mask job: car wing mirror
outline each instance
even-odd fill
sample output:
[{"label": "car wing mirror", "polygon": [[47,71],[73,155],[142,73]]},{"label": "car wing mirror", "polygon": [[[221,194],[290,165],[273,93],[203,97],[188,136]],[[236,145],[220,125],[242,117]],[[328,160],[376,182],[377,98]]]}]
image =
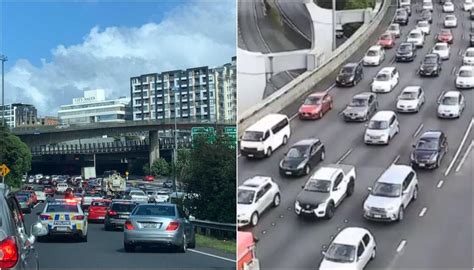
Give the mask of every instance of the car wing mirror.
[{"label": "car wing mirror", "polygon": [[37,222],[31,225],[30,234],[30,235],[35,237],[44,236],[48,234],[48,230],[45,225],[44,225],[39,221],[37,221]]},{"label": "car wing mirror", "polygon": [[303,185],[301,187],[303,190],[305,186]]},{"label": "car wing mirror", "polygon": [[368,123],[365,123],[364,126],[367,127],[368,127]]},{"label": "car wing mirror", "polygon": [[369,192],[372,192],[373,188],[371,187],[369,187],[367,188]]}]

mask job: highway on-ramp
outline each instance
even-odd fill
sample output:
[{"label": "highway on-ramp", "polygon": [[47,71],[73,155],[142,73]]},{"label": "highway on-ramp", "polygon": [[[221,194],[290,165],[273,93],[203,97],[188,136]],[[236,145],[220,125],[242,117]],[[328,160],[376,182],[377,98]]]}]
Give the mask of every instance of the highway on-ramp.
[{"label": "highway on-ramp", "polygon": [[[441,30],[443,16],[440,5],[436,3],[433,23],[424,47],[418,50],[418,57],[411,63],[394,63],[395,48],[386,51],[387,57],[380,67],[364,67],[364,79],[357,86],[350,88],[341,88],[333,86],[334,76],[329,77],[314,88],[314,92],[328,90],[334,99],[334,109],[318,121],[301,121],[296,117],[299,101],[280,111],[291,117],[292,136],[287,145],[275,151],[270,158],[259,160],[249,160],[243,157],[238,158],[239,183],[255,175],[269,175],[278,183],[282,192],[280,205],[264,213],[256,227],[250,228],[260,240],[257,245],[257,253],[263,269],[316,269],[322,259],[322,247],[329,244],[338,231],[347,226],[359,226],[367,228],[374,234],[377,245],[377,258],[368,265],[368,269],[392,269],[409,268],[472,269],[473,210],[472,195],[472,166],[467,162],[472,161],[472,154],[467,156],[462,167],[456,172],[472,140],[473,104],[473,90],[464,90],[466,108],[461,118],[452,120],[441,120],[436,117],[437,99],[443,90],[455,89],[454,82],[456,72],[462,64],[462,54],[469,45],[469,13],[460,10],[461,5],[457,4],[455,13],[459,20],[459,26],[453,30],[455,41],[451,48],[451,58],[443,63],[443,70],[438,78],[421,78],[416,74],[422,57],[429,52],[435,43],[435,35]],[[354,165],[357,171],[357,176],[354,194],[340,205],[331,220],[310,220],[298,218],[294,212],[294,201],[307,177],[295,178],[284,178],[279,175],[278,165],[285,152],[294,143],[307,137],[318,137],[326,146],[326,159],[323,164],[338,162]],[[403,221],[399,223],[379,223],[366,221],[362,216],[362,204],[368,194],[367,188],[372,185],[379,175],[393,163],[408,164],[412,146],[419,134],[430,129],[443,130],[447,135],[449,150],[439,169],[431,171],[417,170],[420,189],[418,199],[407,207]],[[420,85],[425,89],[426,103],[418,114],[398,114],[401,131],[388,146],[368,146],[363,143],[364,123],[345,123],[340,114],[356,93],[368,91],[372,79],[381,67],[397,66],[401,75],[400,83],[389,94],[378,94],[379,110],[395,110],[396,98],[404,87],[410,85]],[[418,14],[414,11],[408,26],[402,26],[403,35],[397,42],[397,46],[405,39],[408,31],[414,28]],[[351,61],[359,61],[363,52],[358,52]]]}]

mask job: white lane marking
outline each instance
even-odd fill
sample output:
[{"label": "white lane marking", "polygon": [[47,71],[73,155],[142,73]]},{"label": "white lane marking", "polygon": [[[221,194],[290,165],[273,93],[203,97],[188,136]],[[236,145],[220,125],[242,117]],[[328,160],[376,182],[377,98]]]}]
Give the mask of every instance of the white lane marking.
[{"label": "white lane marking", "polygon": [[396,58],[395,56],[391,59],[390,64],[393,64],[395,62]]},{"label": "white lane marking", "polygon": [[351,147],[336,163],[336,164],[340,164],[346,157],[347,159],[347,155],[348,157],[349,155],[353,150]]},{"label": "white lane marking", "polygon": [[396,250],[399,254],[401,251],[402,251],[406,244],[406,240],[402,240],[398,246]]},{"label": "white lane marking", "polygon": [[421,131],[424,126],[424,125],[422,122],[420,125],[413,135],[413,137],[416,137]]},{"label": "white lane marking", "polygon": [[419,216],[419,217],[423,217],[425,214],[427,210],[427,207],[425,207],[420,211]]},{"label": "white lane marking", "polygon": [[469,155],[470,152],[474,146],[474,140],[472,140],[471,143],[461,159],[461,160],[456,169],[455,172],[459,172],[461,169],[465,161]]},{"label": "white lane marking", "polygon": [[453,67],[451,74],[452,73],[453,76],[456,72],[456,67]]},{"label": "white lane marking", "polygon": [[463,53],[462,49],[460,47],[459,49],[458,54],[460,57]]},{"label": "white lane marking", "polygon": [[470,123],[460,144],[455,155],[447,169],[444,174],[444,176],[447,176],[451,170],[460,153],[463,146],[469,134],[474,122],[474,118],[472,118]]},{"label": "white lane marking", "polygon": [[462,34],[462,40],[466,39],[465,38],[464,31]]},{"label": "white lane marking", "polygon": [[198,251],[194,249],[186,249],[189,251],[204,255],[220,259],[232,262],[236,262],[236,260],[234,260],[227,258],[223,257],[208,253],[200,251]]},{"label": "white lane marking", "polygon": [[[322,92],[326,92],[328,93],[337,85],[334,83],[325,90]],[[296,113],[292,116],[290,117],[290,121],[294,120],[294,117],[295,119],[298,115],[298,112]]]},{"label": "white lane marking", "polygon": [[37,203],[32,207],[35,208],[41,203],[37,202],[39,203]]},{"label": "white lane marking", "polygon": [[399,158],[400,160],[400,155],[399,155],[393,160],[392,164],[396,164],[394,163],[398,162]]},{"label": "white lane marking", "polygon": [[444,182],[443,180],[440,180],[437,185],[437,187],[439,190],[442,186]]},{"label": "white lane marking", "polygon": [[239,158],[243,155],[240,154],[238,154],[237,157]]}]

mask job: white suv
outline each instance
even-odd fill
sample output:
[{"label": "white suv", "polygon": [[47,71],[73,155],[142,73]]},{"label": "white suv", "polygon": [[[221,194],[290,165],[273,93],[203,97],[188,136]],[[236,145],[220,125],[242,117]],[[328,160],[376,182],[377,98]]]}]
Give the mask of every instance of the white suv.
[{"label": "white suv", "polygon": [[277,207],[280,203],[280,190],[278,185],[273,181],[271,177],[265,176],[256,176],[245,181],[242,185],[238,187],[238,193],[237,216],[238,226],[241,227],[248,225],[257,226],[260,216],[268,207],[272,206]]},{"label": "white suv", "polygon": [[407,206],[418,197],[418,182],[416,173],[411,166],[403,165],[399,165],[393,164],[379,177],[373,187],[369,187],[370,194],[369,194],[364,203],[364,217],[371,220],[390,221],[401,221],[404,217],[404,211]]},{"label": "white suv", "polygon": [[374,115],[366,126],[367,126],[364,137],[364,142],[367,144],[389,144],[392,138],[400,131],[398,119],[396,114],[392,111],[379,111]]},{"label": "white suv", "polygon": [[363,59],[363,65],[367,66],[370,65],[377,66],[381,64],[385,58],[385,52],[383,48],[379,45],[375,45],[375,46],[370,47]]}]

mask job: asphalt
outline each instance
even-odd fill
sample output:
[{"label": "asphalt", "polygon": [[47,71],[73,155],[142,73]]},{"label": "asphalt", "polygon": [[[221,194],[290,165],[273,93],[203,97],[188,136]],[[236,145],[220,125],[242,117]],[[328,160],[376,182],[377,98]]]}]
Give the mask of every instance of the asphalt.
[{"label": "asphalt", "polygon": [[[235,269],[235,256],[210,249],[197,247],[193,250],[189,250],[184,254],[161,248],[153,248],[139,249],[133,253],[126,253],[123,248],[123,232],[118,230],[116,231],[103,231],[103,224],[93,224],[89,223],[88,234],[88,242],[84,243],[71,240],[67,238],[56,238],[43,242],[36,242],[35,247],[38,252],[41,269]],[[25,220],[28,227],[37,220],[36,212],[41,212],[45,205],[41,203],[33,210],[31,214],[27,214]]]},{"label": "asphalt", "polygon": [[[270,158],[259,160],[249,160],[243,157],[238,158],[239,183],[254,175],[269,175],[280,185],[282,199],[280,206],[263,214],[257,227],[244,229],[253,231],[260,240],[257,245],[257,253],[263,269],[308,269],[317,267],[322,259],[322,247],[329,244],[338,231],[347,226],[359,226],[367,228],[374,234],[377,245],[377,258],[368,265],[367,269],[415,269],[456,269],[471,269],[473,254],[472,243],[473,239],[472,164],[472,153],[458,173],[454,171],[467,147],[462,147],[460,156],[453,161],[456,152],[473,117],[474,90],[463,90],[468,105],[461,118],[454,120],[441,120],[436,117],[437,99],[443,90],[454,89],[455,72],[462,64],[462,54],[469,44],[469,15],[461,10],[457,3],[458,27],[453,30],[456,39],[451,48],[451,58],[443,63],[443,69],[439,78],[421,78],[415,73],[422,58],[435,44],[435,35],[442,27],[442,18],[439,4],[435,3],[434,21],[424,47],[418,51],[418,56],[413,63],[394,63],[395,49],[387,50],[387,57],[381,66],[364,68],[364,80],[353,88],[333,87],[336,72],[314,87],[313,91],[329,90],[334,99],[334,109],[318,121],[301,121],[294,117],[301,102],[296,102],[280,111],[291,117],[292,137],[287,145],[275,151]],[[279,176],[278,164],[284,153],[294,142],[309,137],[319,137],[326,146],[326,163],[334,163],[350,151],[342,163],[354,165],[358,171],[354,195],[341,203],[332,220],[306,220],[298,218],[294,212],[294,200],[306,178],[287,179]],[[430,129],[440,129],[446,133],[450,150],[443,160],[440,168],[432,171],[418,171],[420,191],[418,200],[408,205],[403,222],[384,224],[366,221],[362,216],[362,205],[367,195],[367,187],[371,186],[380,174],[395,161],[399,164],[409,164],[409,155],[412,150],[411,144],[416,140],[415,132],[423,125],[419,134]],[[379,110],[394,110],[397,96],[406,85],[420,85],[425,89],[426,103],[418,114],[399,114],[400,127],[401,131],[388,146],[367,146],[363,143],[364,123],[344,123],[340,113],[356,93],[368,91],[371,80],[380,69],[387,66],[395,66],[400,70],[401,82],[390,94],[378,94]],[[413,12],[409,25],[402,27],[402,38],[397,40],[397,46],[415,25],[418,14]],[[360,61],[370,43],[353,55],[352,61]],[[372,37],[373,44],[382,31]],[[453,168],[444,176],[451,162]],[[467,139],[467,145],[473,139]],[[472,130],[468,137],[472,138]]]}]

